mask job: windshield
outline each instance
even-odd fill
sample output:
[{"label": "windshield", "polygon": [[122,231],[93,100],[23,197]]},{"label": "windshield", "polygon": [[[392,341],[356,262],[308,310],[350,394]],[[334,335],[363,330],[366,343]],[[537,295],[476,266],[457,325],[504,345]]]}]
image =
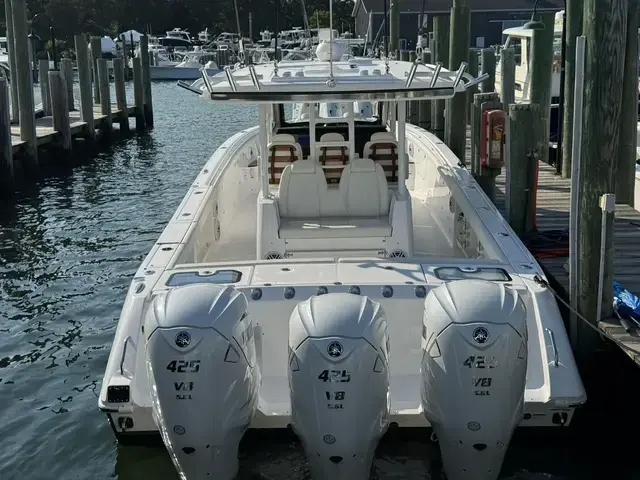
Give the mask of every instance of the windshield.
[{"label": "windshield", "polygon": [[[379,123],[380,119],[377,102],[371,102],[364,101],[360,102],[354,102],[354,116],[356,122]],[[348,114],[348,103],[315,103],[314,106],[316,118],[322,119],[337,118],[345,118]],[[286,123],[294,123],[307,122],[309,118],[309,103],[302,104],[285,105],[284,112],[284,119]]]}]

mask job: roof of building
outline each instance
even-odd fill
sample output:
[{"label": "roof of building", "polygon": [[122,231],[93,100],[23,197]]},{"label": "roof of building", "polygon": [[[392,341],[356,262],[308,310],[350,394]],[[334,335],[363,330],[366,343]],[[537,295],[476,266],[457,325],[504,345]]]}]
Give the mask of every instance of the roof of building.
[{"label": "roof of building", "polygon": [[[533,10],[535,0],[466,0],[471,11],[512,11]],[[401,11],[408,11],[417,12],[421,11],[424,3],[425,13],[436,13],[449,12],[452,6],[453,0],[428,0],[424,2],[421,0],[403,0],[400,4]],[[355,0],[353,16],[357,15],[359,8],[364,7],[366,11],[384,12],[384,0]],[[563,0],[539,0],[537,6],[538,10],[560,10],[565,7]],[[387,0],[387,9],[392,1]]]}]

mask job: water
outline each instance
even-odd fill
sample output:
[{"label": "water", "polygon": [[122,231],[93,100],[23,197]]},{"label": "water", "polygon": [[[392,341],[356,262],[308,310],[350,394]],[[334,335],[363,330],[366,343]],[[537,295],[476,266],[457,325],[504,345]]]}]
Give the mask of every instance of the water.
[{"label": "water", "polygon": [[[97,409],[97,397],[119,314],[132,275],[168,221],[199,169],[218,145],[236,131],[257,123],[257,110],[251,106],[213,105],[169,83],[153,85],[156,127],[151,133],[132,136],[73,168],[58,169],[32,184],[18,187],[8,200],[0,201],[0,435],[0,479],[59,480],[84,479],[173,480],[177,478],[164,448],[119,447],[104,416]],[[590,408],[583,411],[574,428],[556,434],[520,435],[509,450],[504,477],[533,480],[640,478],[634,460],[633,438],[638,422],[633,405],[635,389],[625,385],[637,381],[638,370],[618,355],[595,355],[592,367],[602,395],[590,388]],[[443,479],[437,449],[423,437],[403,433],[389,436],[378,451],[374,477],[382,479]],[[267,439],[253,438],[243,446],[241,479],[309,479],[300,446],[284,434]]]}]

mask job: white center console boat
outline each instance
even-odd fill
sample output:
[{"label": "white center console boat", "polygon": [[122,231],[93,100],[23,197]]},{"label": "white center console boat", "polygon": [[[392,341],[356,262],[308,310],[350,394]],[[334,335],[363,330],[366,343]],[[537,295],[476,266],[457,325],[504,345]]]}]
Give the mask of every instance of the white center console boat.
[{"label": "white center console boat", "polygon": [[458,158],[433,134],[405,122],[407,101],[452,98],[480,79],[433,65],[371,59],[337,61],[319,46],[318,60],[251,66],[204,78],[206,97],[215,102],[259,104],[259,125],[237,133],[218,148],[194,181],[175,214],[134,277],[122,311],[98,402],[122,442],[159,432],[183,479],[232,479],[238,470],[237,447],[246,429],[283,429],[291,426],[303,444],[314,480],[367,480],[377,443],[389,427],[433,427],[449,480],[495,480],[515,428],[568,426],[576,408],[587,399],[553,294],[533,280],[544,273]]}]

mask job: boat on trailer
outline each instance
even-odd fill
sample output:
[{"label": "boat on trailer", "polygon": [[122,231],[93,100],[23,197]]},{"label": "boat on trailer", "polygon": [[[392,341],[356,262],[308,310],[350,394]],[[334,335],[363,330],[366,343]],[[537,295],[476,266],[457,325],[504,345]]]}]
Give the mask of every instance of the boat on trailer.
[{"label": "boat on trailer", "polygon": [[[313,479],[369,479],[374,451],[388,428],[431,427],[440,446],[444,468],[450,480],[496,480],[515,428],[569,426],[576,408],[587,400],[554,295],[537,278],[545,279],[543,271],[459,159],[435,135],[405,122],[407,101],[449,99],[482,80],[438,66],[375,58],[338,61],[322,44],[316,60],[247,66],[205,78],[205,97],[216,103],[258,103],[259,125],[234,134],[217,149],[194,180],[176,212],[134,276],[119,320],[98,402],[121,442],[134,442],[150,434],[160,434],[182,479],[233,479],[239,467],[238,445],[246,429],[293,429],[305,451]],[[369,105],[358,115],[359,104]]]}]

